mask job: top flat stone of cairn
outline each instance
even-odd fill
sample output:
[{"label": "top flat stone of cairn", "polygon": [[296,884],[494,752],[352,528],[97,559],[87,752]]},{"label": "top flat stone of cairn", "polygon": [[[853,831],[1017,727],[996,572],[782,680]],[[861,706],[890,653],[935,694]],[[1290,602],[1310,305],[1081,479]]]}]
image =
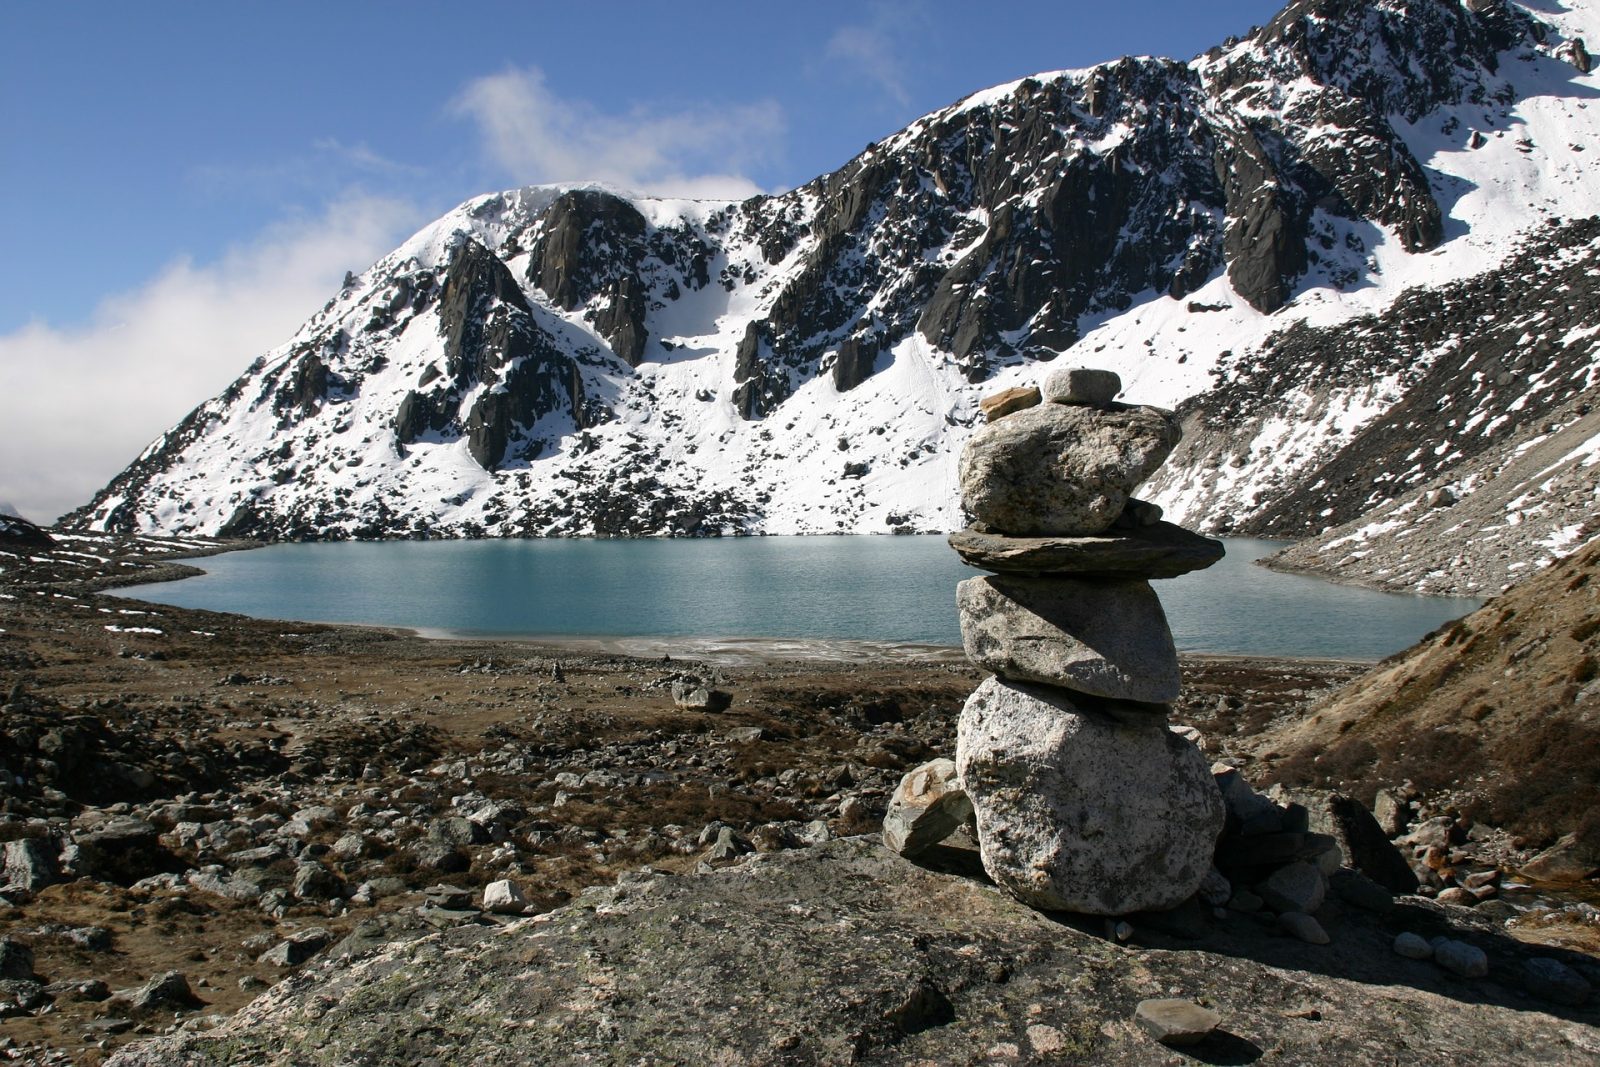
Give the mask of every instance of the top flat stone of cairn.
[{"label": "top flat stone of cairn", "polygon": [[1036,406],[1043,401],[1039,387],[1028,386],[1007,389],[990,395],[980,400],[980,408],[987,422],[992,422],[1011,414]]},{"label": "top flat stone of cairn", "polygon": [[1211,566],[1225,556],[1222,543],[1163,521],[1152,525],[1105,535],[1076,537],[1009,537],[966,529],[950,533],[948,542],[968,565],[998,572],[1035,575],[1072,574],[1124,578],[1170,578]]},{"label": "top flat stone of cairn", "polygon": [[1104,532],[1122,513],[1130,493],[1164,461],[1182,435],[1173,415],[1157,408],[1118,406],[1108,408],[1048,403],[1012,414],[979,428],[968,441],[960,460],[961,498],[976,530],[1020,536],[1083,536]]},{"label": "top flat stone of cairn", "polygon": [[1111,405],[1121,390],[1121,379],[1116,373],[1101,369],[1072,367],[1055,370],[1046,377],[1043,388],[1044,399],[1053,403],[1105,407]]}]

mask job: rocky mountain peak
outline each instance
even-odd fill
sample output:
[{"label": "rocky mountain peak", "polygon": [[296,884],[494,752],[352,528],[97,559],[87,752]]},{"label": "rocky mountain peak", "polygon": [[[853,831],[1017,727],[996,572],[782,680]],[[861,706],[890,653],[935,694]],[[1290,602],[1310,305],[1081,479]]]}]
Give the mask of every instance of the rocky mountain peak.
[{"label": "rocky mountain peak", "polygon": [[[1501,0],[1295,0],[1265,27],[1187,63],[1143,57],[1034,76],[972,95],[873,145],[840,168],[784,194],[735,203],[648,199],[597,186],[534,187],[474,198],[349,282],[298,334],[161,439],[71,521],[99,528],[321,536],[943,530],[961,525],[953,459],[976,423],[978,394],[1027,383],[1063,353],[1117,370],[1136,400],[1205,413],[1234,402],[1236,378],[1305,418],[1296,369],[1265,380],[1245,368],[1281,364],[1267,343],[1300,325],[1319,332],[1361,315],[1384,315],[1406,289],[1443,287],[1492,269],[1558,219],[1600,215],[1600,183],[1583,154],[1597,131],[1581,97],[1593,92],[1578,62],[1583,36],[1600,34],[1587,0],[1533,15]],[[1265,472],[1213,492],[1179,458],[1167,490],[1191,526],[1243,528],[1270,503]],[[1394,404],[1415,375],[1375,392],[1357,359],[1332,394],[1340,434]],[[1295,504],[1298,528],[1322,528],[1355,507],[1354,489],[1328,505]],[[1261,471],[1304,467],[1300,452],[1263,447]],[[1211,463],[1215,434],[1192,437],[1191,462]],[[1325,419],[1312,453],[1340,450]]]}]

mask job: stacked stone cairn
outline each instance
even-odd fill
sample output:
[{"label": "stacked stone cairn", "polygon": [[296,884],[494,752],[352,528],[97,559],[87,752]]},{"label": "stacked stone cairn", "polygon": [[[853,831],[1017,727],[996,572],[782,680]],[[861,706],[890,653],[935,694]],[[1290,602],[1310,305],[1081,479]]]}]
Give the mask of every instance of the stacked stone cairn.
[{"label": "stacked stone cairn", "polygon": [[[1107,916],[1171,909],[1193,897],[1209,874],[1224,821],[1224,803],[1207,761],[1189,739],[1169,728],[1168,713],[1181,688],[1177,655],[1163,610],[1149,582],[1210,566],[1223,556],[1222,544],[1161,521],[1159,509],[1130,496],[1175,447],[1181,434],[1173,415],[1157,408],[1116,404],[1121,382],[1111,371],[1071,368],[1049,374],[1042,389],[1009,390],[983,402],[990,421],[969,440],[960,465],[962,500],[973,525],[949,538],[965,563],[997,573],[959,583],[958,605],[965,652],[992,675],[969,698],[960,717],[954,766],[935,774],[908,775],[900,793],[922,786],[946,810],[943,825],[920,829],[926,839],[971,813],[984,868],[997,884],[1031,907]],[[928,806],[897,792],[886,821],[885,842],[904,840],[907,811]]]}]

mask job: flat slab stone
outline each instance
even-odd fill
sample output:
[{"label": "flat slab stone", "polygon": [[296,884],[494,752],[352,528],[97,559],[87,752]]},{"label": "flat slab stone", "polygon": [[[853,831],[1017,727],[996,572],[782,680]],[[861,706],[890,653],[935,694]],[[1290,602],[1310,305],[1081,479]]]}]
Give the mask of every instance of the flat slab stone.
[{"label": "flat slab stone", "polygon": [[1135,1019],[1139,1026],[1157,1041],[1172,1047],[1183,1047],[1199,1043],[1212,1033],[1221,1022],[1221,1017],[1218,1013],[1183,999],[1150,999],[1142,1001],[1136,1006]]},{"label": "flat slab stone", "polygon": [[964,529],[948,534],[948,544],[971,566],[1000,572],[1041,575],[1054,574],[1155,579],[1170,578],[1212,566],[1226,554],[1221,541],[1205,537],[1164,521],[1148,526],[1114,534],[1070,537],[1016,537]]},{"label": "flat slab stone", "polygon": [[965,652],[974,663],[1007,679],[1041,683],[1112,700],[1164,704],[1176,699],[1182,686],[1178,658],[1161,604],[1148,582],[1133,580],[1093,580],[995,575],[965,580],[957,585],[957,602]]},{"label": "flat slab stone", "polygon": [[1163,721],[1136,726],[1080,709],[1067,692],[988,678],[966,702],[958,727],[956,767],[974,809],[983,866],[997,884],[1035,908],[1111,916],[1173,908],[1195,894],[1210,871],[1214,847],[1224,821],[1223,803],[1205,759],[1190,742],[1165,728]]},{"label": "flat slab stone", "polygon": [[1005,416],[1038,405],[1043,401],[1038,387],[1015,387],[992,394],[980,400],[980,409],[985,416],[987,422],[992,422]]},{"label": "flat slab stone", "polygon": [[1115,406],[1108,408],[1048,403],[1004,417],[979,428],[964,447],[959,466],[961,500],[975,528],[1018,536],[1077,536],[1102,533],[1121,515],[1131,492],[1163,462],[1181,438],[1181,429],[1171,413],[1152,407]]}]

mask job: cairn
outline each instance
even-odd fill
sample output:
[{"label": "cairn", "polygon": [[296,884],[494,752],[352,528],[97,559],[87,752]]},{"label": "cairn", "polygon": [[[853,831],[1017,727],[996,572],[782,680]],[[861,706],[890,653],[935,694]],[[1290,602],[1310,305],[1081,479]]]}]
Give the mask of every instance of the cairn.
[{"label": "cairn", "polygon": [[1159,509],[1130,496],[1176,446],[1181,432],[1170,412],[1115,403],[1121,380],[1109,371],[1072,368],[1049,374],[1042,390],[1008,391],[964,449],[960,470],[962,499],[973,525],[949,538],[965,563],[997,573],[959,583],[958,605],[965,652],[992,675],[970,696],[959,721],[955,768],[972,813],[984,867],[996,882],[1031,907],[1110,916],[1173,908],[1195,894],[1210,871],[1224,819],[1224,805],[1207,761],[1190,741],[1169,729],[1168,712],[1180,689],[1179,664],[1167,621],[1150,581],[1213,565],[1223,554],[1222,544],[1161,521]]}]

